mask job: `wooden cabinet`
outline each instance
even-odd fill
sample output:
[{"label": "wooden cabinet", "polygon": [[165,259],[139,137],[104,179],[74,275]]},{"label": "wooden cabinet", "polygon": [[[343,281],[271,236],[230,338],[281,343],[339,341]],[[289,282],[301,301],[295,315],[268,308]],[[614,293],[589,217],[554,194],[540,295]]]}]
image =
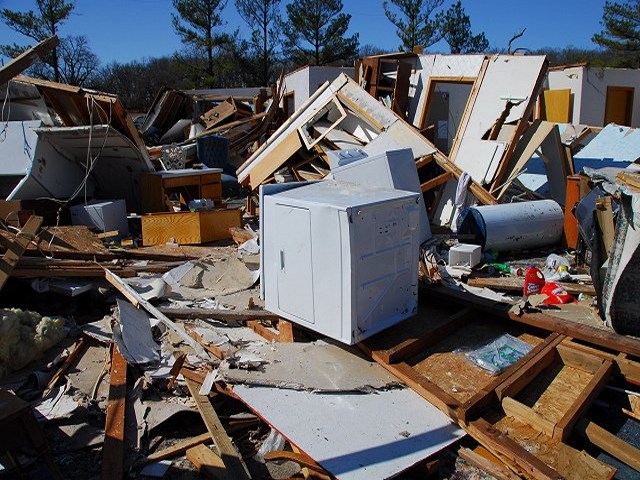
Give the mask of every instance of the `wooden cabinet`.
[{"label": "wooden cabinet", "polygon": [[220,204],[222,196],[221,174],[222,170],[213,168],[204,170],[188,169],[166,171],[143,174],[141,178],[142,190],[142,207],[143,213],[149,213],[169,211],[166,200],[173,195],[180,195],[185,202],[196,199],[212,199],[216,205]]}]

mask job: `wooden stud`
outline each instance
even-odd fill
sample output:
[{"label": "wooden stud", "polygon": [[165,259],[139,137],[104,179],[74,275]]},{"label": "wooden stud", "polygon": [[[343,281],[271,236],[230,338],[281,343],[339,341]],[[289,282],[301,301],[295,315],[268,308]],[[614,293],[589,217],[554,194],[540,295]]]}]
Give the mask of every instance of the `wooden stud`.
[{"label": "wooden stud", "polygon": [[197,445],[212,442],[211,434],[207,432],[182,442],[178,443],[160,451],[151,454],[137,464],[138,466],[142,466],[176,456]]},{"label": "wooden stud", "polygon": [[585,388],[580,394],[573,404],[568,412],[561,418],[557,424],[557,428],[554,434],[554,438],[558,438],[562,441],[566,441],[571,433],[574,426],[579,419],[586,411],[589,408],[606,384],[612,372],[612,362],[608,361],[604,361],[602,365]]},{"label": "wooden stud", "polygon": [[50,51],[56,48],[59,44],[58,36],[54,35],[42,41],[33,47],[28,49],[0,68],[0,85],[4,84],[20,73],[25,70],[32,64],[40,59]]},{"label": "wooden stud", "polygon": [[237,477],[230,477],[225,466],[225,465],[220,457],[203,444],[199,444],[186,450],[186,459],[195,466],[198,472],[206,478],[221,480],[234,479]]},{"label": "wooden stud", "polygon": [[55,386],[58,381],[64,374],[79,355],[89,343],[86,337],[82,337],[79,342],[77,342],[63,363],[50,380],[47,385],[42,395],[43,398],[47,396]]},{"label": "wooden stud", "polygon": [[119,479],[123,478],[125,412],[127,389],[126,381],[127,375],[127,364],[119,351],[116,343],[114,342],[112,350],[110,385],[105,425],[105,437],[102,452],[102,471],[101,476],[102,480]]},{"label": "wooden stud", "polygon": [[452,174],[450,172],[446,172],[439,175],[434,178],[427,181],[421,184],[421,192],[425,192],[437,187],[447,182],[452,178]]},{"label": "wooden stud", "polygon": [[504,397],[501,404],[506,415],[514,418],[533,427],[534,429],[552,437],[556,428],[556,424],[535,411],[531,408],[510,397]]},{"label": "wooden stud", "polygon": [[502,383],[495,388],[496,397],[501,401],[506,397],[513,397],[526,386],[545,369],[551,365],[555,358],[556,346],[563,341],[565,337],[562,334],[555,337],[540,351],[524,365]]},{"label": "wooden stud", "polygon": [[250,478],[248,470],[241,457],[222,425],[218,416],[210,402],[208,396],[199,395],[200,385],[186,377],[186,382],[189,390],[196,403],[196,405],[207,428],[213,440],[228,471],[230,478],[240,480]]},{"label": "wooden stud", "polygon": [[615,458],[621,461],[640,472],[640,449],[637,448],[618,438],[609,432],[593,422],[586,419],[580,419],[576,425],[576,431],[586,438],[592,443],[600,448]]},{"label": "wooden stud", "polygon": [[594,374],[600,369],[603,363],[603,359],[597,356],[575,349],[569,347],[563,344],[557,346],[559,357],[563,364],[589,373]]}]

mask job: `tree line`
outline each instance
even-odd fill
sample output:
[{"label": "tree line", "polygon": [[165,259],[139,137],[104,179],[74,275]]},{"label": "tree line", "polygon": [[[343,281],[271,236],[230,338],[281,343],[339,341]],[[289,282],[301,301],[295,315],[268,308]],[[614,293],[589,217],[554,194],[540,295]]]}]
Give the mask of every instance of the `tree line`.
[{"label": "tree line", "polygon": [[[172,0],[171,26],[182,42],[182,48],[172,55],[123,63],[115,62],[102,66],[90,48],[87,36],[63,36],[62,28],[76,6],[74,0],[35,0],[36,9],[26,11],[0,10],[0,18],[8,27],[36,43],[57,33],[61,40],[60,45],[27,73],[36,77],[118,93],[129,109],[146,109],[160,87],[167,85],[176,88],[222,88],[246,86],[265,86],[275,81],[282,70],[287,71],[303,65],[353,65],[355,58],[386,52],[375,45],[360,45],[358,33],[349,34],[351,15],[344,12],[342,0],[291,0],[285,7],[285,14],[281,15],[282,0]],[[491,48],[484,32],[473,33],[470,20],[460,0],[445,8],[445,0],[384,0],[381,7],[399,39],[398,51],[412,51],[418,47],[427,48],[441,41],[447,44],[451,53],[512,52],[510,41],[507,49]],[[640,0],[624,0],[620,2],[607,1],[603,7],[602,31],[592,37],[599,49],[543,49],[532,52],[523,47],[515,50],[548,54],[552,65],[588,61],[596,65],[640,67]],[[239,29],[229,31],[225,29],[224,13],[227,8],[235,8],[247,26],[248,36],[242,36]],[[13,58],[26,49],[28,45],[8,44],[0,46],[0,54]],[[524,30],[511,39],[524,35]]]}]

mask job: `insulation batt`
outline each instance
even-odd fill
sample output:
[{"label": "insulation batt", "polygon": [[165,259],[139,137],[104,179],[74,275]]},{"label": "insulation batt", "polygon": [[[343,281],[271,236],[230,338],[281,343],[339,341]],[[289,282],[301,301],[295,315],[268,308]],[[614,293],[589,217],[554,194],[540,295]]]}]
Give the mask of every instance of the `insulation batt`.
[{"label": "insulation batt", "polygon": [[17,309],[0,309],[0,378],[15,370],[22,368],[38,357],[44,352],[56,344],[66,336],[64,326],[65,320],[60,317],[42,317],[39,313]]}]

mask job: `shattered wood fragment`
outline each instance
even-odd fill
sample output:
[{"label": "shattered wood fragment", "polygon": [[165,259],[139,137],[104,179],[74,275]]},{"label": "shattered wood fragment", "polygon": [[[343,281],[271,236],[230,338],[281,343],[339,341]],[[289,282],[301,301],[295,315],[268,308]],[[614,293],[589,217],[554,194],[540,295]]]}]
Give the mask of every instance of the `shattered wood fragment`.
[{"label": "shattered wood fragment", "polygon": [[208,397],[199,394],[200,384],[197,383],[187,378],[186,380],[190,393],[195,401],[202,418],[214,442],[220,453],[222,460],[228,471],[230,478],[241,480],[250,478],[247,468],[220,421],[218,416],[210,402]]},{"label": "shattered wood fragment", "polygon": [[19,74],[30,66],[39,59],[41,59],[50,51],[56,48],[59,44],[58,36],[54,35],[42,41],[33,47],[28,49],[5,65],[0,68],[0,86],[6,83],[12,78]]},{"label": "shattered wood fragment", "polygon": [[89,341],[86,337],[82,337],[79,342],[76,343],[74,347],[65,360],[48,383],[42,395],[43,398],[47,396],[55,386],[58,381],[65,373],[78,356],[84,349],[88,345]]},{"label": "shattered wood fragment", "polygon": [[179,375],[187,357],[187,353],[182,352],[176,357],[175,361],[170,370],[170,375],[171,377],[167,385],[167,389],[171,389],[176,380],[177,376]]},{"label": "shattered wood fragment", "polygon": [[149,302],[141,297],[133,288],[124,282],[110,270],[105,268],[104,273],[106,279],[135,306],[141,306],[155,318],[159,320],[170,329],[174,331],[186,343],[194,349],[196,354],[204,360],[208,361],[210,357],[202,347],[190,337],[182,327],[172,321]]},{"label": "shattered wood fragment", "polygon": [[223,480],[232,479],[237,477],[230,477],[224,464],[220,457],[203,444],[200,444],[186,450],[186,459],[195,466],[198,472],[208,479]]},{"label": "shattered wood fragment", "polygon": [[247,321],[247,326],[263,337],[269,342],[274,341],[288,343],[294,342],[294,329],[292,323],[288,321],[278,317],[274,328],[267,327],[260,320],[251,320]]},{"label": "shattered wood fragment", "polygon": [[37,233],[44,219],[38,216],[31,216],[24,227],[18,233],[13,240],[2,258],[0,262],[0,291],[17,265],[26,248],[31,242],[34,237]]},{"label": "shattered wood fragment", "polygon": [[105,437],[102,454],[102,471],[101,478],[104,480],[119,479],[123,478],[125,411],[127,392],[126,380],[127,376],[127,366],[126,362],[120,353],[115,342],[112,348],[112,356],[109,398],[106,412],[105,431]]},{"label": "shattered wood fragment", "polygon": [[[458,455],[465,460],[499,480],[519,480],[520,478],[503,465],[498,459],[485,449],[480,447],[474,450],[462,447],[458,451]],[[478,453],[480,448],[483,453]]]}]

